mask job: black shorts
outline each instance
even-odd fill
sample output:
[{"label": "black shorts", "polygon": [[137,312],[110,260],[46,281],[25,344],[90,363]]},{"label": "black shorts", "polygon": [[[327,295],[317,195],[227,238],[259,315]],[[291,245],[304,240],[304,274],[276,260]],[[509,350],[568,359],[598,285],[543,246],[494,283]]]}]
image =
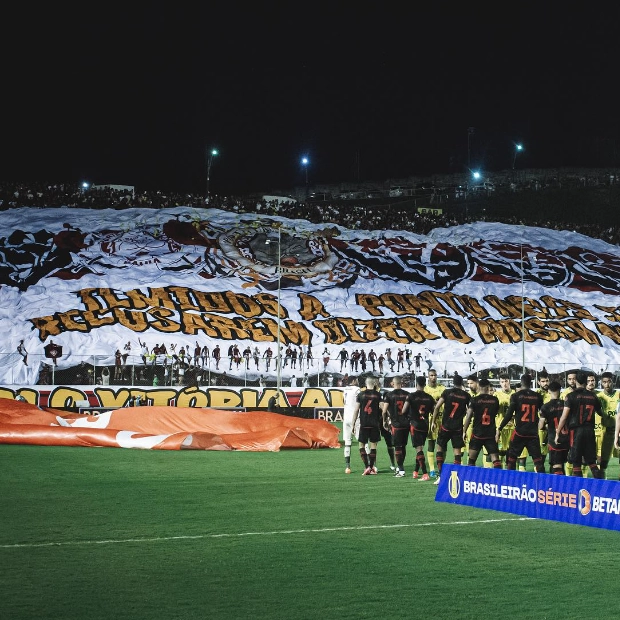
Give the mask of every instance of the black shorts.
[{"label": "black shorts", "polygon": [[597,457],[596,441],[593,427],[577,427],[569,430],[569,434],[571,446],[568,456],[568,462],[574,465],[581,465],[583,460],[587,465],[592,465],[596,463]]},{"label": "black shorts", "polygon": [[438,433],[436,443],[445,451],[449,442],[451,442],[453,448],[463,448],[465,444],[463,438],[463,430],[447,430],[441,427]]},{"label": "black shorts", "polygon": [[568,454],[569,449],[568,446],[563,446],[559,448],[551,446],[550,443],[548,447],[549,449],[549,461],[551,466],[556,465],[563,465],[567,462]]},{"label": "black shorts", "polygon": [[411,438],[411,442],[413,447],[424,446],[428,434],[428,430],[417,429],[412,426],[410,429]]},{"label": "black shorts", "polygon": [[469,441],[469,450],[479,453],[484,446],[488,454],[493,455],[499,455],[499,449],[498,444],[494,437],[477,437],[472,435]]},{"label": "black shorts", "polygon": [[384,439],[388,447],[393,447],[394,443],[393,442],[392,434],[390,430],[386,430],[383,425],[380,428],[381,435]]},{"label": "black shorts", "polygon": [[361,443],[378,443],[381,437],[381,433],[379,427],[374,426],[372,427],[360,427],[358,437],[358,441]]},{"label": "black shorts", "polygon": [[529,455],[534,459],[542,459],[540,440],[538,436],[532,437],[523,436],[519,435],[514,431],[510,441],[508,452],[508,456],[512,456],[515,460],[519,458],[522,453],[524,448],[528,450]]},{"label": "black shorts", "polygon": [[402,428],[398,427],[392,427],[392,437],[393,445],[401,447],[407,445],[409,436],[409,428],[407,427]]}]

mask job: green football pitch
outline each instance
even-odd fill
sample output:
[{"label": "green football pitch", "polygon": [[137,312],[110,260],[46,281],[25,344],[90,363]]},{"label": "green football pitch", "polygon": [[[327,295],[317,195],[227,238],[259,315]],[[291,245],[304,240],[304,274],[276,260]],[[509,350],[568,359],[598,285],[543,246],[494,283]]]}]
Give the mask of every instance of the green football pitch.
[{"label": "green football pitch", "polygon": [[[342,450],[305,450],[268,453],[183,451],[179,452],[0,445],[0,608],[2,618],[112,619],[250,618],[281,619],[440,618],[453,619],[510,617],[554,619],[620,617],[620,605],[615,596],[619,533],[434,502],[436,488],[430,483],[392,477],[384,445],[379,446],[379,476],[362,477],[360,456],[353,454],[354,473],[345,476]],[[609,476],[617,477],[618,467],[614,464]]]}]

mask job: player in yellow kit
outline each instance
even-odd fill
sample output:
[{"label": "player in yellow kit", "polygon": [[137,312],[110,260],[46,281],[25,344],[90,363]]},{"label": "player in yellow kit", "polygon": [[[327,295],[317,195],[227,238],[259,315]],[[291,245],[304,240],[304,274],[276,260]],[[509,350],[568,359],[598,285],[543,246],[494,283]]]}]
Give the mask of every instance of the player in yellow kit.
[{"label": "player in yellow kit", "polygon": [[[550,380],[547,371],[543,370],[538,375],[538,387],[536,391],[543,397],[543,405],[551,400],[551,396],[549,389]],[[541,452],[543,459],[543,466],[545,465],[548,453],[548,447],[547,443],[548,439],[548,432],[546,426],[543,430],[539,430],[539,436],[541,447]]]},{"label": "player in yellow kit", "polygon": [[549,391],[550,380],[547,371],[543,371],[538,374],[538,388],[539,389],[535,390],[543,396],[543,404],[551,400],[551,394]]},{"label": "player in yellow kit", "polygon": [[606,478],[606,470],[609,464],[613,449],[615,436],[614,436],[616,421],[616,412],[620,403],[620,390],[613,388],[614,377],[611,372],[604,372],[601,376],[601,385],[603,389],[596,394],[601,402],[602,410],[601,423],[603,431],[602,436],[600,452],[598,452],[599,466],[601,470],[602,478]]},{"label": "player in yellow kit", "polygon": [[[427,459],[430,477],[434,479],[437,475],[435,468],[435,447],[437,436],[437,431],[438,427],[432,428],[430,426],[427,438]],[[428,381],[423,390],[435,399],[436,403],[437,402],[445,389],[445,386],[437,382],[437,371],[431,368],[428,372]],[[443,413],[443,407],[440,413]]]},{"label": "player in yellow kit", "polygon": [[566,377],[567,387],[563,389],[560,395],[560,399],[565,399],[568,394],[576,389],[576,384],[577,370],[573,369],[568,371]]},{"label": "player in yellow kit", "polygon": [[[594,425],[597,457],[597,463],[600,463],[600,458],[603,436],[604,428],[603,428],[601,415],[595,412],[595,421]],[[587,375],[586,389],[591,392],[592,392],[598,396],[598,391],[596,388],[597,379],[596,374],[592,371],[587,371],[586,375]],[[583,477],[588,477],[588,467],[582,467]]]},{"label": "player in yellow kit", "polygon": [[[509,374],[500,374],[499,377],[500,388],[495,391],[495,395],[498,399],[500,404],[499,411],[496,420],[496,424],[498,428],[504,417],[508,409],[511,396],[516,391],[511,388]],[[510,421],[503,429],[500,435],[499,442],[499,451],[500,459],[505,467],[506,456],[512,433],[514,429],[514,421]]]}]

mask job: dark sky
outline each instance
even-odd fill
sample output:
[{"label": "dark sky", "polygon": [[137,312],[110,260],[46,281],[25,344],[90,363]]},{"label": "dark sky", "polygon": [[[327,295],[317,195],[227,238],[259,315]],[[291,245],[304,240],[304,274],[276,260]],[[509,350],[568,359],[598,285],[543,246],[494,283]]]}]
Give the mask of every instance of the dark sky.
[{"label": "dark sky", "polygon": [[276,11],[269,2],[253,8],[230,2],[226,8],[174,8],[165,7],[113,10],[105,3],[86,10],[27,6],[6,16],[1,46],[3,64],[3,127],[0,181],[80,181],[135,184],[138,188],[205,192],[207,148],[216,147],[221,151],[212,168],[211,190],[216,193],[238,193],[290,187],[305,182],[300,157],[308,155],[310,184],[360,180],[383,181],[389,178],[466,170],[468,126],[476,128],[470,143],[471,167],[497,171],[511,167],[515,141],[526,147],[517,164],[522,167],[620,165],[618,10],[594,3],[576,10],[554,5],[518,3],[482,10],[471,4],[433,3],[434,8],[397,9],[395,3],[372,9],[321,8],[315,4],[287,3]]}]

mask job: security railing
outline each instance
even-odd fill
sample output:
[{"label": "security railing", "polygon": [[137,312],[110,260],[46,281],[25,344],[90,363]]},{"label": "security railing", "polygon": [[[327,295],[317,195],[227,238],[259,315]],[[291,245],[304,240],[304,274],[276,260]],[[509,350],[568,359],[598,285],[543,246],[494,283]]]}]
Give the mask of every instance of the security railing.
[{"label": "security railing", "polygon": [[[117,361],[114,357],[100,355],[74,356],[52,360],[42,355],[28,354],[26,362],[17,354],[0,354],[0,385],[105,385],[160,386],[254,386],[273,387],[279,384],[284,387],[326,387],[347,385],[351,377],[373,375],[377,377],[384,387],[389,387],[391,376],[401,375],[405,387],[414,387],[416,375],[427,375],[430,369],[436,370],[440,382],[447,385],[455,372],[466,378],[472,374],[489,379],[496,384],[500,374],[507,374],[512,382],[518,382],[524,367],[519,363],[499,365],[495,362],[472,358],[467,361],[409,358],[388,358],[380,354],[377,359],[342,358],[325,353],[316,358],[266,357],[215,357],[171,356],[128,356]],[[537,362],[524,368],[536,379],[541,371],[546,370],[552,380],[557,380],[565,387],[568,371],[575,369],[589,369],[597,375],[597,386],[604,371],[613,373],[615,386],[620,388],[620,365],[580,366],[575,364],[551,362]]]}]

